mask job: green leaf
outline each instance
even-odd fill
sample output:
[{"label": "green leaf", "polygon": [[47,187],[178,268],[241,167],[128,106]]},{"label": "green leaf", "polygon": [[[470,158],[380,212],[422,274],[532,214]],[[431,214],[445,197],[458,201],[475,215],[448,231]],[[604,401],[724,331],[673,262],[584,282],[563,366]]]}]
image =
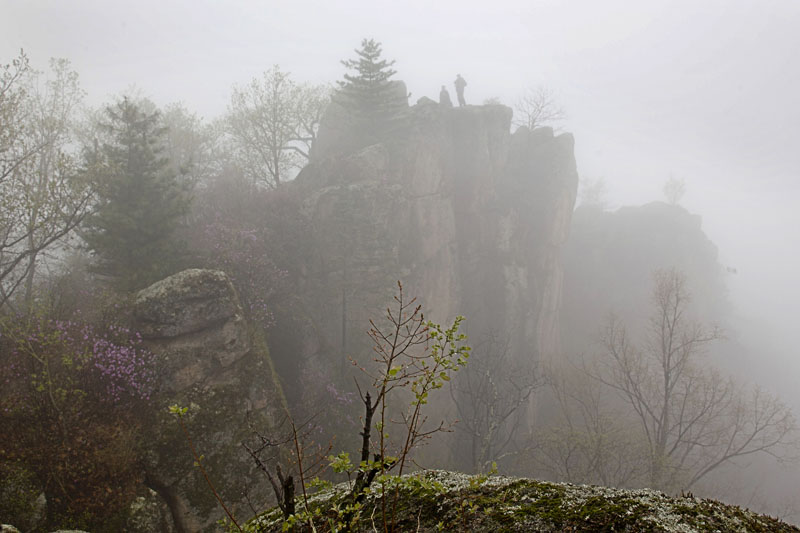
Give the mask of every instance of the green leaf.
[{"label": "green leaf", "polygon": [[168,410],[170,414],[173,414],[179,416],[185,415],[188,411],[188,407],[181,407],[176,404],[172,404],[174,405],[169,406]]}]

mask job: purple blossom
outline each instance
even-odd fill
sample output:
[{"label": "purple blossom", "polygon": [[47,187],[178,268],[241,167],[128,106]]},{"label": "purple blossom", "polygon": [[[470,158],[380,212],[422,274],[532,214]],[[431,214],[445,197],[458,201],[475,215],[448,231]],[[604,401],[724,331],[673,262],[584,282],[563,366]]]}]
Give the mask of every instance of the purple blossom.
[{"label": "purple blossom", "polygon": [[[7,368],[8,375],[18,379],[39,371],[29,365],[34,361],[49,357],[53,361],[59,361],[67,373],[65,379],[97,392],[102,401],[114,404],[129,400],[146,401],[152,397],[156,382],[154,355],[143,346],[141,335],[122,326],[113,324],[99,327],[70,320],[47,320],[43,319],[32,324],[24,337],[28,344],[14,352],[16,362],[12,362]],[[17,363],[28,361],[27,370]],[[35,356],[25,358],[26,354]]]}]

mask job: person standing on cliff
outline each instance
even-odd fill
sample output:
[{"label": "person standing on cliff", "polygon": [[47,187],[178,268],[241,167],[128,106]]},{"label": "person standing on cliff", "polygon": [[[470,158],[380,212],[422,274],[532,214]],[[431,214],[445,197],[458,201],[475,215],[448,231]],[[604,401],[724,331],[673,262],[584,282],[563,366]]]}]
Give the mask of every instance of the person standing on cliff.
[{"label": "person standing on cliff", "polygon": [[439,103],[440,105],[448,108],[452,108],[453,106],[449,93],[444,85],[443,85],[440,92],[439,99]]},{"label": "person standing on cliff", "polygon": [[467,83],[461,75],[457,73],[457,77],[454,83],[456,89],[459,106],[466,106],[464,95],[464,88],[466,87]]}]

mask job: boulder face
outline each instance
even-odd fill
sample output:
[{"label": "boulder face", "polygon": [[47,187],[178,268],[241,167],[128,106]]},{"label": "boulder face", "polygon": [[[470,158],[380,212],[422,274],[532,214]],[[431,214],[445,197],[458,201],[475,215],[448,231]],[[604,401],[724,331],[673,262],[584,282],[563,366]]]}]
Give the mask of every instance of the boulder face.
[{"label": "boulder face", "polygon": [[240,310],[231,285],[226,275],[220,271],[189,269],[158,282],[143,290],[137,295],[136,308],[137,318],[142,334],[150,338],[176,337],[185,334],[208,329],[234,316]]},{"label": "boulder face", "polygon": [[[243,516],[251,513],[242,495],[245,481],[261,479],[239,443],[251,436],[248,422],[265,434],[281,419],[285,402],[262,335],[248,328],[235,290],[224,272],[194,269],[181,272],[154,284],[138,293],[134,308],[135,322],[148,348],[156,354],[160,384],[155,416],[146,445],[146,482],[168,505],[176,532],[212,531],[224,514],[198,468],[194,466],[191,448],[177,418],[168,412],[168,406],[176,404],[189,409],[183,421],[197,451],[203,458],[203,465],[224,502]],[[269,500],[267,487],[250,485],[248,496],[255,503]]]},{"label": "boulder face", "polygon": [[162,360],[161,388],[168,391],[181,391],[209,377],[213,372],[227,367],[248,353],[251,348],[246,326],[236,292],[226,274],[220,271],[190,269],[176,274],[154,284],[138,293],[134,306],[134,316],[140,332],[152,350],[165,356]]},{"label": "boulder face", "polygon": [[304,298],[335,359],[370,353],[365,334],[369,319],[387,307],[400,279],[409,295],[417,296],[431,319],[444,323],[458,314],[467,316],[465,327],[473,345],[489,334],[507,339],[511,356],[519,362],[540,362],[559,353],[558,322],[562,276],[559,264],[560,248],[567,236],[578,184],[571,134],[555,135],[550,128],[511,130],[512,109],[501,105],[445,107],[425,98],[399,115],[396,126],[385,137],[368,146],[353,147],[348,141],[347,119],[339,108],[322,123],[318,144],[321,148],[293,184],[305,198],[305,208],[311,222],[316,254],[307,271]]}]

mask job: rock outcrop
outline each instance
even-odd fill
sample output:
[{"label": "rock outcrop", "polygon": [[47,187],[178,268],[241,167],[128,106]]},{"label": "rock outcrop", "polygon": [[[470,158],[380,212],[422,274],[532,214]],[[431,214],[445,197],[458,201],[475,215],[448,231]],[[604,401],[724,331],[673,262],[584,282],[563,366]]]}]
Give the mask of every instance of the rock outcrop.
[{"label": "rock outcrop", "polygon": [[345,356],[369,357],[364,334],[369,320],[389,303],[398,279],[423,303],[431,318],[442,323],[460,313],[467,317],[466,329],[474,344],[490,333],[505,338],[515,361],[533,364],[559,353],[558,323],[562,276],[559,264],[560,248],[567,236],[578,180],[571,134],[555,135],[550,128],[511,130],[512,109],[498,104],[447,108],[425,99],[402,114],[386,136],[367,146],[355,146],[346,139],[355,137],[341,108],[334,108],[323,123],[314,157],[292,185],[301,188],[312,225],[316,255],[307,271],[304,297],[329,350],[326,357],[342,361]]},{"label": "rock outcrop", "polygon": [[[241,441],[249,436],[248,420],[265,433],[280,418],[284,402],[263,338],[248,328],[234,288],[224,272],[194,269],[181,272],[154,284],[137,294],[134,311],[136,325],[147,345],[158,357],[159,393],[156,409],[157,414],[147,442],[146,482],[168,505],[177,532],[215,530],[215,521],[224,515],[198,468],[194,467],[190,447],[175,416],[168,413],[168,406],[175,404],[189,408],[183,418],[198,454],[202,454],[204,466],[224,501],[244,515],[251,514],[242,497],[244,482],[259,479],[253,472],[252,460],[241,450]],[[249,495],[253,501],[262,502],[268,499],[265,487],[251,486]]]},{"label": "rock outcrop", "polygon": [[[473,476],[443,471],[425,471],[404,476],[397,481],[398,492],[385,491],[391,502],[384,505],[393,512],[387,520],[400,531],[431,532],[443,531],[496,532],[530,532],[549,533],[573,531],[689,533],[748,532],[797,533],[800,529],[777,519],[716,501],[688,496],[672,497],[651,489],[631,490],[548,482],[522,478]],[[323,524],[337,519],[336,509],[342,509],[347,486],[343,484],[310,497],[311,511],[315,513],[320,531],[328,531]],[[376,522],[381,529],[381,490],[377,489],[365,498],[360,514],[361,520],[351,529],[355,532],[374,531]],[[284,530],[280,509],[273,509],[247,523],[248,530],[257,533],[276,533]],[[399,503],[393,500],[395,494],[399,494]]]},{"label": "rock outcrop", "polygon": [[251,350],[250,340],[238,299],[231,283],[223,272],[193,269],[181,272],[154,284],[138,293],[135,305],[135,316],[138,329],[150,348],[157,353],[162,354],[162,391],[180,392],[208,378],[217,370],[223,369],[240,359]]},{"label": "rock outcrop", "polygon": [[592,206],[580,207],[574,213],[571,232],[563,251],[563,263],[565,278],[562,313],[563,344],[566,351],[573,354],[593,351],[598,333],[612,311],[633,331],[641,330],[652,309],[651,297],[654,270],[675,268],[685,274],[692,297],[692,312],[705,323],[721,323],[727,312],[728,306],[723,269],[718,260],[717,248],[703,232],[701,218],[678,206],[654,201],[645,205],[624,207],[612,212]]}]

